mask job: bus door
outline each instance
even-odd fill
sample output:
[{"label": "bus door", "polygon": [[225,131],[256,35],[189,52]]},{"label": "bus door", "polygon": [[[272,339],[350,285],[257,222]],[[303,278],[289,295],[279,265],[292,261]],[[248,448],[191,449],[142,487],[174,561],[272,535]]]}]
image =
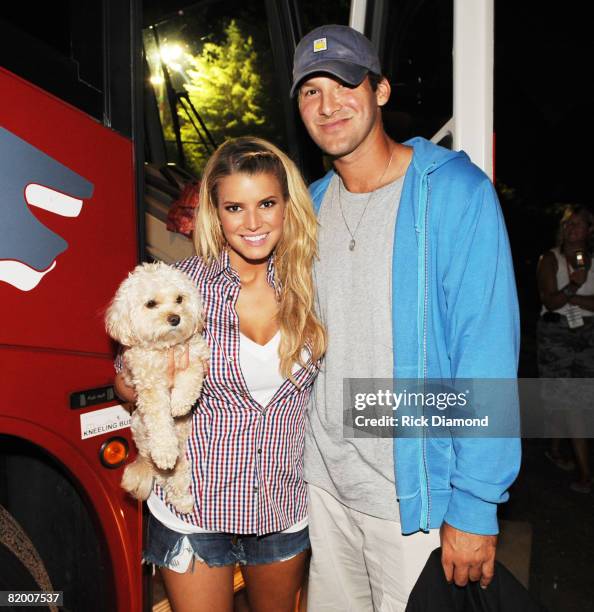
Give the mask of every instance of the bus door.
[{"label": "bus door", "polygon": [[163,12],[162,3],[150,2],[144,16],[143,42],[146,60],[145,121],[146,130],[145,191],[147,256],[169,262],[189,256],[193,251],[188,228],[177,226],[172,210],[178,204],[189,205],[182,192],[192,181],[198,181],[208,157],[225,139],[245,135],[253,135],[268,139],[288,153],[299,166],[309,183],[324,174],[322,155],[302,126],[295,100],[289,97],[294,49],[303,33],[325,23],[348,23],[351,2],[344,0],[322,3],[312,0],[258,0],[248,3],[242,0],[215,0],[188,4],[176,2]]},{"label": "bus door", "polygon": [[465,150],[473,161],[493,179],[494,175],[493,114],[494,0],[399,0],[395,1],[377,0],[373,3],[362,0],[352,4],[355,10],[351,14],[351,25],[367,34],[378,49],[384,72],[391,84],[392,95],[383,112],[387,131],[399,142],[414,136],[423,136],[454,150]]}]

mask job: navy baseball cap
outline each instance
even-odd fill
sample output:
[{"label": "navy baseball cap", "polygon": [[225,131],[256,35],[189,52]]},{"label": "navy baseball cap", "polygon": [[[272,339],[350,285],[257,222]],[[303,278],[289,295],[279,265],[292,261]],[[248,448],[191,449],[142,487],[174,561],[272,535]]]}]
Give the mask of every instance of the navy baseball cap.
[{"label": "navy baseball cap", "polygon": [[301,82],[307,77],[315,73],[327,73],[336,77],[349,85],[356,86],[362,82],[368,72],[381,75],[381,67],[377,53],[369,39],[353,28],[343,25],[325,25],[315,29],[303,37],[297,46],[294,54],[293,77],[293,83],[290,94],[292,98]]}]

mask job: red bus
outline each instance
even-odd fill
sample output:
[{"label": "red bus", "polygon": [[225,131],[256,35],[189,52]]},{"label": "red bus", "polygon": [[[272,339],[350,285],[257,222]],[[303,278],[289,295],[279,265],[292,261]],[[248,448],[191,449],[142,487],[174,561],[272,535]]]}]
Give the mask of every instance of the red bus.
[{"label": "red bus", "polygon": [[[106,459],[131,448],[127,414],[113,394],[113,348],[104,331],[102,311],[120,280],[137,261],[137,166],[136,117],[129,111],[141,102],[136,74],[140,61],[140,41],[131,26],[135,5],[113,1],[80,7],[54,6],[34,10],[16,7],[3,9],[0,126],[0,179],[3,195],[0,210],[0,291],[4,323],[0,332],[0,366],[4,391],[0,408],[0,590],[64,591],[64,610],[140,610],[142,605],[142,571],[139,562],[143,529],[138,504],[120,492],[121,469],[114,469]],[[121,65],[132,65],[132,71],[118,72]]]}]

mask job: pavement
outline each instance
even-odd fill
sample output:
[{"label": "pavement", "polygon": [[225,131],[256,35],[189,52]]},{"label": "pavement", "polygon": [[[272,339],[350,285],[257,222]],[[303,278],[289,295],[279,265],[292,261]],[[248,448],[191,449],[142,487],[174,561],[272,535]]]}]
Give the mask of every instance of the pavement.
[{"label": "pavement", "polygon": [[[510,500],[500,507],[499,515],[502,526],[502,544],[506,545],[503,562],[524,585],[528,566],[528,589],[548,612],[594,612],[594,494],[582,494],[573,492],[568,486],[576,477],[575,473],[560,470],[547,459],[544,453],[549,447],[549,441],[540,439],[523,440],[523,458],[520,474],[510,490]],[[594,439],[590,447],[591,466],[594,465]],[[564,451],[571,457],[571,449],[568,442]]]},{"label": "pavement", "polygon": [[[500,523],[528,524],[531,536],[528,570],[528,589],[548,612],[594,612],[594,494],[575,493],[568,486],[577,479],[577,472],[563,471],[550,462],[544,454],[550,447],[550,439],[523,439],[522,444],[523,455],[520,473],[510,490],[510,500],[499,508]],[[538,378],[536,362],[536,323],[540,307],[535,289],[535,281],[533,277],[528,285],[533,288],[530,300],[524,296],[519,376],[526,378]],[[513,537],[506,559],[526,558],[526,546],[524,535]],[[573,458],[570,440],[562,443],[563,456]],[[590,465],[594,469],[594,438],[589,443]],[[522,572],[526,573],[526,562],[520,563]],[[515,574],[522,581],[521,575]]]}]

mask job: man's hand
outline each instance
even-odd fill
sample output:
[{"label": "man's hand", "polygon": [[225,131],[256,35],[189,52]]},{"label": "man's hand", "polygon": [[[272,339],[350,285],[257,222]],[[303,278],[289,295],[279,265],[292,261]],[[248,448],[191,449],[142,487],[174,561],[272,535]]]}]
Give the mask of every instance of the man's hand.
[{"label": "man's hand", "polygon": [[480,588],[486,588],[493,578],[497,536],[493,535],[481,535],[465,532],[457,529],[444,522],[440,530],[442,553],[442,565],[448,582],[454,581],[457,586],[465,586],[469,580],[474,581],[480,580]]}]

